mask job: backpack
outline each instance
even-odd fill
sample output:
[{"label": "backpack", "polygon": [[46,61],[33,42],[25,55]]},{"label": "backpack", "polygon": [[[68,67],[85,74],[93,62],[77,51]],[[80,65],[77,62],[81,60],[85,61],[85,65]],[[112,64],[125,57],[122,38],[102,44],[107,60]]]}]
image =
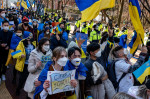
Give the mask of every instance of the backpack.
[{"label": "backpack", "polygon": [[119,88],[119,84],[121,80],[125,77],[126,73],[123,73],[119,80],[118,79],[118,83],[117,81],[115,67],[115,63],[119,60],[115,60],[110,64],[108,64],[107,68],[107,72],[109,80],[111,81],[113,85],[117,92],[118,92]]}]

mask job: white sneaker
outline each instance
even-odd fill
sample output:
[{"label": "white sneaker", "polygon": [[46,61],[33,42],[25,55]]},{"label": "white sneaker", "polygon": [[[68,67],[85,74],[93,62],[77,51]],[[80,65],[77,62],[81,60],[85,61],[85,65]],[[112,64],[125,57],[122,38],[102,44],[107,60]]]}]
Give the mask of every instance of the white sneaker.
[{"label": "white sneaker", "polygon": [[5,81],[6,80],[5,75],[2,75],[2,80]]}]

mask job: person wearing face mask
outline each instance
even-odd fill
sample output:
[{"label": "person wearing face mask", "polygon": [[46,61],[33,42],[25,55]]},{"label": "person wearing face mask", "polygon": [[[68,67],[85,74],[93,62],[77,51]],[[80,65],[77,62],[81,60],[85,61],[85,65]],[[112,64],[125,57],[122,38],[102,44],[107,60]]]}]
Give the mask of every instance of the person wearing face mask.
[{"label": "person wearing face mask", "polygon": [[21,27],[23,31],[29,31],[29,32],[33,33],[33,29],[29,24],[29,20],[25,15],[22,20],[22,23],[17,26],[20,27]]},{"label": "person wearing face mask", "polygon": [[16,60],[12,58],[12,57],[11,53],[15,51],[17,46],[18,46],[19,42],[23,39],[22,30],[21,28],[17,28],[11,39],[11,42],[8,56],[7,60],[6,65],[7,66],[10,64],[14,66],[13,73],[13,78],[12,83],[15,84],[16,82],[16,75],[17,71],[15,70],[15,66],[14,65],[16,64]]},{"label": "person wearing face mask", "polygon": [[112,51],[113,56],[114,56],[116,61],[115,64],[115,70],[117,82],[122,76],[123,74],[124,76],[121,80],[119,84],[118,92],[119,90],[119,92],[123,92],[127,93],[130,87],[132,87],[134,83],[134,79],[133,78],[132,73],[137,69],[144,63],[146,55],[147,55],[147,48],[144,46],[143,46],[139,57],[137,61],[134,65],[131,65],[131,64],[126,57],[125,52],[124,54],[124,49],[122,46],[119,46],[115,47]]},{"label": "person wearing face mask", "polygon": [[2,80],[6,80],[5,76],[6,68],[6,63],[8,55],[8,54],[10,47],[11,40],[13,33],[14,32],[9,31],[9,22],[6,20],[2,22],[2,24],[3,30],[0,30],[0,81],[1,83],[1,78],[2,76]]},{"label": "person wearing face mask", "polygon": [[37,48],[33,50],[30,54],[28,67],[29,75],[26,81],[24,88],[25,91],[28,92],[28,97],[31,97],[29,98],[33,99],[34,92],[35,88],[36,87],[41,84],[37,79],[40,73],[44,68],[46,63],[49,61],[51,61],[52,55],[52,51],[50,49],[50,43],[49,39],[45,38],[42,38],[39,43]]},{"label": "person wearing face mask", "polygon": [[7,66],[9,64],[14,65],[13,74],[13,78],[12,83],[15,84],[16,84],[16,74],[17,72],[15,68],[16,60],[16,59],[12,57],[11,53],[17,50],[16,49],[16,48],[21,40],[27,38],[29,34],[27,31],[24,31],[24,33],[22,32],[22,28],[18,27],[17,28],[15,31],[15,32],[12,37],[10,47],[9,53],[6,64]]},{"label": "person wearing face mask", "polygon": [[15,67],[16,70],[19,71],[19,83],[16,90],[16,95],[20,95],[20,90],[22,89],[25,82],[27,78],[29,73],[27,69],[28,68],[28,64],[29,56],[31,52],[36,46],[36,41],[33,41],[33,36],[31,32],[25,31],[23,32],[26,32],[27,38],[24,39],[20,41],[16,49],[16,53],[18,51],[20,51],[20,54],[17,56],[12,58],[16,58],[17,60]]},{"label": "person wearing face mask", "polygon": [[[40,99],[38,98],[49,99],[65,99],[69,98],[72,99],[76,99],[76,95],[75,95],[74,91],[63,92],[51,95],[48,95],[48,91],[47,88],[49,88],[49,82],[51,81],[46,80],[47,78],[47,72],[50,71],[64,71],[64,67],[66,64],[68,60],[67,57],[67,53],[65,49],[66,48],[60,47],[58,47],[54,49],[53,52],[53,58],[52,56],[53,61],[46,62],[48,63],[45,66],[45,67],[40,74],[38,78],[38,81],[41,81],[41,85],[36,88],[34,96],[34,99]],[[70,81],[71,85],[71,86],[75,87],[77,86],[77,82],[76,80],[72,80]]]},{"label": "person wearing face mask", "polygon": [[0,9],[0,26],[2,30],[2,22],[5,20],[10,21],[5,18],[6,17],[5,10],[4,9]]},{"label": "person wearing face mask", "polygon": [[66,65],[64,69],[65,70],[72,70],[76,69],[75,79],[77,80],[79,84],[78,85],[76,88],[76,91],[77,99],[84,99],[84,89],[85,85],[84,87],[84,82],[86,78],[86,73],[87,69],[84,64],[81,63],[81,52],[80,48],[76,47],[72,47],[68,49],[68,56],[69,60]]},{"label": "person wearing face mask", "polygon": [[[109,78],[107,76],[105,79],[99,78],[94,84],[94,81],[92,77],[92,73],[93,65],[94,62],[98,62],[99,64],[103,66],[104,70],[106,70],[106,64],[108,60],[107,60],[111,49],[113,44],[114,43],[110,43],[113,42],[113,34],[112,30],[109,29],[109,36],[107,44],[104,51],[101,52],[100,47],[100,45],[99,44],[94,42],[88,45],[87,48],[87,52],[88,52],[90,56],[89,59],[86,60],[84,64],[88,70],[86,73],[87,73],[87,76],[85,82],[85,95],[87,96],[91,96],[95,99],[102,99],[100,97],[101,90],[96,89],[99,88],[100,88],[101,85],[104,79],[105,80]],[[93,93],[93,91],[94,89],[95,90],[94,92],[96,93]]]},{"label": "person wearing face mask", "polygon": [[94,29],[90,34],[90,43],[94,42],[99,43],[100,39],[101,39],[100,32],[99,30],[98,32],[98,25],[94,25],[93,27]]},{"label": "person wearing face mask", "polygon": [[50,42],[51,42],[50,48],[52,49],[50,50],[54,50],[56,47],[61,46],[65,48],[67,48],[67,44],[66,40],[63,35],[64,24],[62,23],[60,23],[59,26],[60,28],[57,29],[62,32],[58,32],[56,27],[56,34],[51,36]]},{"label": "person wearing face mask", "polygon": [[44,37],[48,37],[46,38],[50,39],[50,28],[48,27],[46,27],[43,34],[42,32],[39,36],[38,41],[39,41]]}]

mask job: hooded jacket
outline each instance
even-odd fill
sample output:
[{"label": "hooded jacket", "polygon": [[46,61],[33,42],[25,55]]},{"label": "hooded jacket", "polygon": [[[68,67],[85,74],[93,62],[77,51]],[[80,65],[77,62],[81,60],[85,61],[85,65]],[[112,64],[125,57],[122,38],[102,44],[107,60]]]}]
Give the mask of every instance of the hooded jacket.
[{"label": "hooded jacket", "polygon": [[[21,72],[23,72],[24,68],[24,64],[25,64],[26,57],[22,58],[21,59],[21,55],[18,55],[17,60],[15,67],[15,69]],[[23,42],[24,41],[26,40],[24,39],[20,41],[16,49],[16,51],[21,50],[22,54],[24,54],[26,56],[25,46]],[[32,43],[34,47],[36,47],[36,43],[34,40]]]}]

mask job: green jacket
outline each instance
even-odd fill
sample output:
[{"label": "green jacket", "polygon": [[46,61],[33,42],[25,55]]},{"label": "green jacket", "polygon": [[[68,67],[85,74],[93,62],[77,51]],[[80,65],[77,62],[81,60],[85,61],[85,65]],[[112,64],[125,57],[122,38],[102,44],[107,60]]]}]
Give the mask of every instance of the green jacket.
[{"label": "green jacket", "polygon": [[90,41],[92,42],[94,40],[100,40],[101,39],[101,35],[99,34],[94,30],[90,33]]}]

